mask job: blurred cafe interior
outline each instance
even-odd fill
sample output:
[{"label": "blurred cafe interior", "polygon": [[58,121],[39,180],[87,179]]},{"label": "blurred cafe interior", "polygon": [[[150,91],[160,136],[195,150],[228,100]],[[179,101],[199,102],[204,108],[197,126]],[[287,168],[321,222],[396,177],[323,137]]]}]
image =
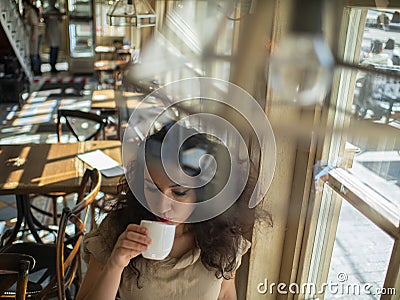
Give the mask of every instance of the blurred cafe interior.
[{"label": "blurred cafe interior", "polygon": [[[262,198],[253,207],[254,213],[269,217],[257,219],[248,237],[252,245],[244,257],[235,278],[237,299],[399,299],[400,285],[400,1],[343,0],[57,0],[55,4],[61,36],[55,66],[51,65],[52,46],[47,38],[46,12],[51,0],[30,0],[38,12],[37,56],[33,57],[30,50],[31,37],[22,0],[0,0],[0,278],[7,275],[1,249],[7,245],[29,242],[58,248],[52,262],[57,273],[50,283],[35,282],[43,299],[73,298],[86,267],[80,255],[83,234],[98,226],[114,204],[123,173],[121,148],[127,131],[133,128],[137,140],[143,140],[147,134],[141,131],[141,124],[156,121],[164,109],[159,98],[168,99],[176,86],[170,84],[194,78],[209,78],[216,97],[227,94],[224,104],[209,104],[214,100],[200,98],[177,105],[173,112],[180,118],[203,113],[211,114],[232,124],[245,141],[247,148],[245,155],[255,164]],[[260,113],[273,133],[254,137],[259,127]],[[4,288],[0,285],[0,298],[16,296],[22,286]],[[227,82],[243,91],[243,99],[238,100],[223,88]],[[50,256],[48,247],[35,257],[36,265]],[[35,271],[27,267],[29,285],[25,289],[28,298]],[[101,156],[94,162],[86,154],[98,149]],[[93,183],[85,194],[83,183],[87,181]],[[227,144],[235,142],[227,135],[222,141]],[[70,247],[66,246],[67,237],[75,237]],[[84,207],[77,199],[93,202]],[[186,98],[195,97],[189,86]],[[32,66],[39,61],[40,70]]]}]

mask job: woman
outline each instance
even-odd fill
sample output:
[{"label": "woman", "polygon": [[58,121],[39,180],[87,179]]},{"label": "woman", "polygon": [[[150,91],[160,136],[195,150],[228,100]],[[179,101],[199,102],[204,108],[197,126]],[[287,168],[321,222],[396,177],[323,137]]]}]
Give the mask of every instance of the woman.
[{"label": "woman", "polygon": [[[202,170],[193,161],[197,160],[199,153],[208,154],[216,159],[217,169],[211,182],[196,188],[191,188],[189,184],[179,185],[165,174],[169,171],[164,169],[177,155],[171,152],[164,156],[161,164],[161,145],[170,129],[176,122],[165,126],[159,131],[149,136],[140,148],[144,151],[145,159],[141,159],[139,154],[135,165],[134,184],[131,189],[126,189],[125,201],[116,205],[115,210],[109,214],[97,229],[86,236],[84,244],[85,260],[89,262],[86,275],[76,299],[115,299],[117,291],[121,299],[236,299],[236,292],[234,280],[235,272],[240,264],[242,255],[246,253],[251,243],[242,237],[246,229],[250,229],[253,222],[252,211],[247,208],[247,195],[253,185],[250,180],[238,201],[222,214],[211,219],[193,224],[186,222],[195,209],[195,203],[206,201],[220,192],[229,176],[225,171],[230,165],[230,157],[226,148],[218,141],[213,140],[205,134],[200,134],[194,130],[179,126],[181,136],[191,136],[183,142],[178,153],[180,168],[196,182],[197,175],[207,173],[211,168],[203,166]],[[151,242],[144,227],[138,225],[142,219],[161,221],[176,225],[174,244],[168,257],[161,261],[144,259],[140,254],[145,251]],[[143,196],[147,204],[148,210],[138,201]]]},{"label": "woman", "polygon": [[39,47],[38,46],[39,40],[38,35],[39,37],[39,10],[28,0],[23,0],[22,2],[24,7],[23,12],[23,16],[25,28],[27,35],[28,40],[27,42],[30,59],[31,65],[34,75],[41,75],[40,64],[40,60],[38,57],[39,53],[38,52]]}]

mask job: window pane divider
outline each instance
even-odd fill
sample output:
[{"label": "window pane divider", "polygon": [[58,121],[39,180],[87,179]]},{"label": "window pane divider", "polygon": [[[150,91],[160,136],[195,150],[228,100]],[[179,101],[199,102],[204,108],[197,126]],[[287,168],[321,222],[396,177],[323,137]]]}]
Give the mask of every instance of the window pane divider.
[{"label": "window pane divider", "polygon": [[345,0],[344,6],[351,7],[372,8],[389,9],[398,9],[399,5],[398,1],[386,1],[366,0]]},{"label": "window pane divider", "polygon": [[400,238],[400,209],[361,181],[356,176],[341,168],[337,168],[330,171],[329,174],[328,186],[357,209],[376,225],[396,240]]}]

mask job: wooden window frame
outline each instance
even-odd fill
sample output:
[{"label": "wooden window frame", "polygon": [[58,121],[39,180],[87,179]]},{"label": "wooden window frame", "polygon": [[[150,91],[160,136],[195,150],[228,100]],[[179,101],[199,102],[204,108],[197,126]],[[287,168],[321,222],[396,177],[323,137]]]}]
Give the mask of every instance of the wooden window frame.
[{"label": "wooden window frame", "polygon": [[[292,107],[285,107],[285,114],[274,104],[277,100],[267,87],[266,111],[276,135],[278,152],[277,161],[279,168],[276,172],[273,182],[264,200],[258,209],[271,211],[275,227],[269,228],[262,224],[256,224],[253,234],[253,243],[249,267],[247,290],[247,299],[305,299],[305,295],[279,295],[275,294],[261,295],[257,292],[257,285],[265,276],[270,282],[287,284],[294,283],[300,284],[312,282],[318,284],[326,281],[329,269],[329,260],[324,262],[324,268],[320,268],[311,277],[309,269],[313,262],[312,257],[316,236],[321,229],[317,225],[319,219],[327,220],[323,227],[329,229],[320,242],[319,257],[323,259],[331,257],[342,198],[331,189],[325,189],[326,196],[320,191],[313,189],[312,166],[317,161],[324,161],[330,164],[335,164],[335,158],[345,156],[347,131],[349,127],[350,117],[348,113],[351,107],[356,77],[356,72],[340,69],[336,69],[330,99],[330,108],[340,108],[336,110],[318,106],[313,110],[297,110]],[[365,23],[367,8],[371,3],[363,4],[363,8],[347,2],[342,8],[342,23],[331,19],[330,32],[334,32],[328,41],[337,51],[336,55],[353,64],[358,63],[361,41],[360,37],[364,27],[358,25]],[[315,133],[309,140],[299,141],[288,140],[288,136],[282,123],[282,116],[295,122],[304,118],[308,118]],[[285,31],[290,4],[275,1],[274,6],[270,3],[270,8],[274,12],[272,30],[271,45],[279,41]],[[389,269],[385,285],[398,286],[398,276]],[[399,259],[397,254],[393,254],[390,267],[397,266]],[[322,131],[334,134],[321,137],[317,134]],[[393,253],[399,248],[398,241],[395,241]],[[359,133],[365,130],[366,126],[360,126]],[[244,86],[248,85],[250,81],[245,81]],[[335,28],[339,22],[341,28]]]},{"label": "wooden window frame", "polygon": [[[299,264],[300,265],[297,283],[302,284],[312,282],[319,286],[326,281],[328,274],[342,200],[347,201],[394,240],[394,244],[383,288],[395,288],[398,292],[400,288],[400,272],[398,267],[400,260],[399,238],[400,230],[400,224],[399,209],[385,199],[340,166],[330,172],[328,184],[325,184],[324,194],[317,191],[310,204],[308,224],[304,238],[302,257]],[[365,23],[367,7],[374,7],[370,1],[347,1],[347,6],[344,10],[344,27],[355,26],[354,21],[361,25]],[[331,158],[344,156],[343,144],[346,140],[348,125],[348,120],[343,119],[342,126],[331,126],[332,132],[342,131],[344,133],[333,137],[332,141],[326,140],[324,148],[328,150],[327,161]],[[352,46],[343,47],[343,57],[349,61],[356,63],[360,53],[346,53],[346,49],[357,49],[361,47],[353,44],[360,44],[364,26],[358,26],[358,31],[348,32],[341,37],[341,41],[346,41],[346,45],[353,40]],[[347,77],[347,87],[340,86],[334,86],[332,97],[334,104],[340,92],[344,90],[347,94],[347,98],[352,100],[352,96],[354,88],[354,75],[347,71],[347,75],[342,70],[340,79],[336,78],[336,82]],[[369,126],[364,122],[359,122],[362,129],[356,131],[361,134]],[[382,295],[380,299],[396,299],[397,295]],[[311,299],[306,295],[295,295],[294,299]],[[323,237],[316,241],[315,237],[321,234],[324,231]],[[321,261],[325,262],[322,267],[314,266]],[[335,113],[335,118],[340,118],[341,111]],[[349,110],[349,101],[344,112]],[[394,7],[393,0],[390,7]],[[398,8],[400,3],[396,3]],[[315,295],[319,297],[324,295]]]}]

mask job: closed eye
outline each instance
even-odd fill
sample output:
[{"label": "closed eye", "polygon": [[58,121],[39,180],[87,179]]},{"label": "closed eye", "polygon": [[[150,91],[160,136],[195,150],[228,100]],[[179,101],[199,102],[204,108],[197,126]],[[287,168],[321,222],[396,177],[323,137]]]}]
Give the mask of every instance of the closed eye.
[{"label": "closed eye", "polygon": [[181,197],[187,195],[187,192],[190,190],[185,190],[181,191],[177,190],[179,191],[172,191],[174,195],[179,196],[177,197]]}]

